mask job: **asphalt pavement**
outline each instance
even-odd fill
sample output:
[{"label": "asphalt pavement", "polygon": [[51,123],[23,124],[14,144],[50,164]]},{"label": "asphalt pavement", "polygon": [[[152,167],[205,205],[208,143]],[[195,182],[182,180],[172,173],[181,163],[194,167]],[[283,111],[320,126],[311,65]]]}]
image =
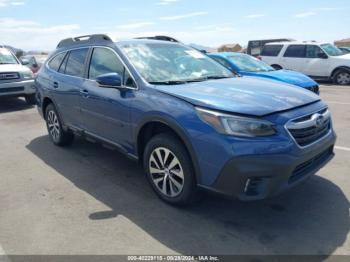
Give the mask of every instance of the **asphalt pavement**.
[{"label": "asphalt pavement", "polygon": [[27,106],[22,99],[0,99],[0,254],[15,255],[49,255],[164,254],[309,254],[321,255],[342,254],[350,255],[350,224],[349,209],[350,187],[350,88],[331,85],[321,85],[322,98],[329,104],[338,138],[335,159],[305,183],[277,197],[263,201],[249,203],[209,196],[195,206],[183,209],[171,207],[160,201],[151,190],[139,166],[121,154],[80,139],[76,140],[70,148],[59,148],[52,145],[48,138],[45,125],[34,107]]}]

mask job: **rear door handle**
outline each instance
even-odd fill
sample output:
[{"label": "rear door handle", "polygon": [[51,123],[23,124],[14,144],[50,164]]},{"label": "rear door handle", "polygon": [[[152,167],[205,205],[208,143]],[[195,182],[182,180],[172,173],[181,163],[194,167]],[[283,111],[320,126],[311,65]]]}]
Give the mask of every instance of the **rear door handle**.
[{"label": "rear door handle", "polygon": [[56,81],[55,83],[54,81],[53,86],[55,89],[59,88],[59,85]]}]

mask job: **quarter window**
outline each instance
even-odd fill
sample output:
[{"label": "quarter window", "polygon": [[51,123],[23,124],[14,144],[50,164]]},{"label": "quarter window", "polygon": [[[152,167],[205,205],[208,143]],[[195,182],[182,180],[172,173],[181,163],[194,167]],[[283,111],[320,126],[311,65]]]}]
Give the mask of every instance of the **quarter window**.
[{"label": "quarter window", "polygon": [[304,58],[305,56],[305,52],[306,46],[304,45],[290,45],[287,49],[284,55],[284,57],[299,58]]},{"label": "quarter window", "polygon": [[63,60],[66,54],[67,53],[61,53],[57,55],[48,63],[49,68],[55,71],[58,71]]},{"label": "quarter window", "polygon": [[82,77],[84,74],[84,67],[86,58],[88,53],[88,50],[89,49],[86,48],[82,49],[74,50],[70,51],[69,55],[65,69],[65,74],[69,75],[74,76]]},{"label": "quarter window", "polygon": [[128,87],[130,87],[137,88],[137,87],[133,79],[130,74],[127,70],[124,70],[124,85]]},{"label": "quarter window", "polygon": [[266,45],[263,48],[262,52],[261,50],[261,56],[278,56],[283,47],[283,45]]}]

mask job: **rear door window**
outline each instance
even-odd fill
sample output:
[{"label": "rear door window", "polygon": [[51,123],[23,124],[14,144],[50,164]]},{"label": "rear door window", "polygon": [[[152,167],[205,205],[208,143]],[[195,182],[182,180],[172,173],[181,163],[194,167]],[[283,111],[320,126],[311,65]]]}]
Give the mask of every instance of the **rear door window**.
[{"label": "rear door window", "polygon": [[72,76],[83,77],[85,69],[85,63],[88,53],[89,49],[87,48],[83,48],[85,49],[79,49],[70,51],[69,55],[65,69],[65,74]]},{"label": "rear door window", "polygon": [[283,45],[265,45],[263,48],[262,53],[261,51],[261,56],[278,56],[283,47]]},{"label": "rear door window", "polygon": [[62,62],[60,67],[58,71],[59,72],[63,74],[65,73],[66,66],[69,55],[67,54],[64,59],[63,62]]},{"label": "rear door window", "polygon": [[305,58],[306,54],[306,45],[290,45],[287,49],[284,55],[284,57],[297,58]]},{"label": "rear door window", "polygon": [[67,53],[61,53],[57,55],[52,59],[51,60],[48,64],[49,68],[55,71],[58,71],[63,60],[66,54]]}]

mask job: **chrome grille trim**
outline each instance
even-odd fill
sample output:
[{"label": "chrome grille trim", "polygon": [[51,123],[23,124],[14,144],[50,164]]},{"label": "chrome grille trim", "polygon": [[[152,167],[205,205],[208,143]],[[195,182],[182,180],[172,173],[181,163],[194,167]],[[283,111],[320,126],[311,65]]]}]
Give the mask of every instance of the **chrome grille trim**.
[{"label": "chrome grille trim", "polygon": [[294,141],[299,147],[304,148],[312,145],[323,139],[332,133],[331,114],[328,108],[324,108],[313,113],[290,120],[285,126],[285,128],[290,135]]},{"label": "chrome grille trim", "polygon": [[19,73],[15,72],[7,72],[5,73],[0,73],[0,81],[3,80],[10,80],[19,79],[20,77]]}]

